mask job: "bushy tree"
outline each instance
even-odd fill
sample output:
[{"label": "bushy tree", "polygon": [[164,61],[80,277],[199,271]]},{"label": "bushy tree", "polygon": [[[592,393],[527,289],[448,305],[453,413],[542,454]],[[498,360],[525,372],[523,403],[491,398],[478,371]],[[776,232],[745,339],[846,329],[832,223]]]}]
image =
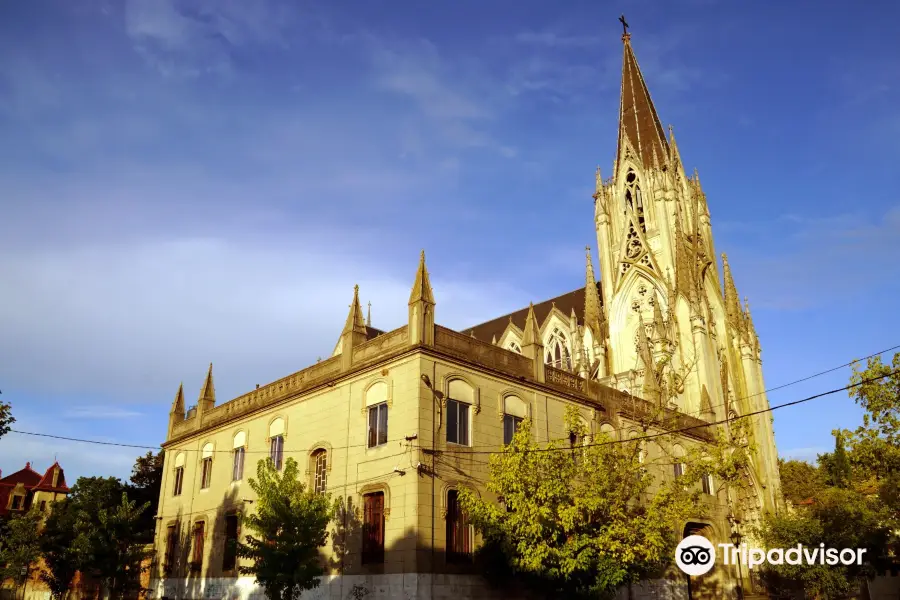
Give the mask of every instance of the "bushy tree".
[{"label": "bushy tree", "polygon": [[[900,353],[896,353],[892,365],[883,364],[879,356],[869,359],[864,367],[858,363],[853,364],[849,394],[865,411],[862,424],[855,430],[835,430],[835,451],[818,456],[819,469],[823,484],[810,503],[791,514],[765,517],[759,534],[766,546],[771,548],[801,545],[815,547],[822,543],[831,548],[866,548],[863,565],[767,565],[763,574],[775,589],[802,591],[809,596],[823,599],[838,598],[857,589],[862,580],[880,568],[896,542],[896,533],[900,528],[900,439],[900,372]],[[784,469],[781,481],[785,486]]]},{"label": "bushy tree", "polygon": [[845,549],[866,549],[863,565],[798,564],[766,565],[762,572],[771,592],[805,593],[807,597],[823,600],[842,598],[857,589],[863,578],[874,574],[874,565],[883,553],[890,535],[885,508],[876,498],[866,496],[854,490],[835,487],[828,487],[819,492],[814,502],[792,513],[767,516],[758,534],[766,548],[790,548],[799,544],[812,549],[820,548],[821,543],[826,548]]},{"label": "bushy tree", "polygon": [[464,488],[460,493],[462,507],[485,541],[476,554],[476,561],[489,577],[511,576],[549,597],[586,598],[611,597],[623,585],[650,577],[671,563],[678,537],[675,525],[702,511],[697,483],[702,475],[716,473],[720,482],[735,480],[745,462],[747,454],[732,445],[730,436],[723,434],[703,449],[693,449],[678,460],[688,465],[683,477],[655,478],[638,442],[618,443],[601,435],[586,447],[578,442],[585,433],[571,410],[566,418],[573,442],[570,448],[552,442],[542,446],[532,440],[530,420],[524,421],[508,446],[489,460],[490,479],[486,489],[500,498],[500,504]]},{"label": "bushy tree", "polygon": [[817,496],[825,486],[824,478],[818,467],[805,461],[779,459],[779,468],[782,491],[785,499],[792,503],[796,504]]},{"label": "bushy tree", "polygon": [[255,576],[256,582],[264,588],[267,598],[274,600],[297,600],[304,590],[311,589],[319,585],[319,577],[325,573],[319,557],[319,548],[326,545],[328,538],[327,527],[333,516],[333,507],[329,495],[316,493],[306,487],[299,479],[299,467],[294,459],[288,457],[281,472],[277,471],[271,459],[260,460],[257,466],[257,478],[248,482],[257,496],[255,514],[248,514],[243,522],[254,534],[246,536],[246,543],[238,544],[238,557],[253,560],[252,565],[239,567],[242,574]]},{"label": "bushy tree", "polygon": [[42,514],[34,508],[26,513],[13,516],[7,521],[5,536],[0,542],[0,581],[11,579],[15,581],[18,586],[25,583],[30,569],[40,556],[40,539],[39,530]]},{"label": "bushy tree", "polygon": [[139,525],[142,539],[148,543],[152,543],[155,532],[155,517],[158,505],[162,480],[164,457],[164,449],[157,453],[149,452],[145,455],[138,457],[135,462],[127,491],[130,499],[136,501],[138,505],[148,504],[148,509],[142,512]]},{"label": "bushy tree", "polygon": [[52,597],[58,600],[64,597],[81,563],[81,557],[75,542],[78,535],[77,522],[77,514],[74,503],[67,499],[52,504],[50,513],[45,522],[41,537],[41,552],[47,569],[42,573],[41,578],[49,587]]},{"label": "bushy tree", "polygon": [[101,581],[112,596],[120,596],[140,588],[141,563],[148,555],[143,534],[141,516],[149,508],[147,503],[140,505],[128,498],[125,485],[116,478],[79,478],[72,490],[69,500],[74,505],[76,534],[73,546],[79,558],[80,570]]},{"label": "bushy tree", "polygon": [[15,422],[15,418],[11,415],[11,406],[7,403],[0,402],[0,437],[2,437],[9,432],[11,425]]}]

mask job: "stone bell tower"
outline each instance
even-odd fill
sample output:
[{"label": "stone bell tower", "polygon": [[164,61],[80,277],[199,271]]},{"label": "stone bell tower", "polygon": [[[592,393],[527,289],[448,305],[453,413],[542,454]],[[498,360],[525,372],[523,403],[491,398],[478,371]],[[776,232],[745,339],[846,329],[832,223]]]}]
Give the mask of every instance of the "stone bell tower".
[{"label": "stone bell tower", "polygon": [[[626,25],[622,68],[617,148],[611,176],[605,180],[597,169],[595,195],[595,222],[600,264],[603,321],[608,338],[600,341],[605,347],[605,381],[620,388],[628,380],[633,394],[664,397],[672,407],[710,422],[769,408],[762,376],[760,344],[747,306],[741,306],[730,268],[724,256],[721,277],[716,263],[709,209],[697,172],[687,176],[671,126],[666,135],[640,70]],[[770,413],[752,417],[752,435],[759,449],[753,474],[765,505],[772,506],[780,500],[777,460]]]}]

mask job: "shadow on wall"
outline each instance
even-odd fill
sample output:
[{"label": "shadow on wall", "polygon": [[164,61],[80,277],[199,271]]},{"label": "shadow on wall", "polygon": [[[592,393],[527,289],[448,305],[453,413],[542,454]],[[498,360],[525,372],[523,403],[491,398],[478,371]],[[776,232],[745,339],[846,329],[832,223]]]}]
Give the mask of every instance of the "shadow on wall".
[{"label": "shadow on wall", "polygon": [[[231,596],[231,586],[224,585],[221,578],[236,577],[237,558],[233,561],[234,568],[227,570],[223,566],[227,556],[230,560],[233,543],[226,544],[230,519],[237,517],[237,535],[240,535],[240,516],[244,509],[244,502],[238,498],[238,488],[233,488],[223,495],[223,499],[214,513],[182,514],[180,509],[174,520],[176,544],[170,556],[171,564],[164,575],[166,582],[163,595],[168,598],[198,598],[202,597],[223,598]],[[195,545],[199,540],[201,522],[202,527],[203,561],[199,564],[195,561],[197,549]],[[163,538],[168,545],[168,534]],[[222,590],[210,589],[221,586]],[[205,588],[201,597],[201,587]],[[232,596],[238,599],[239,593]],[[165,552],[170,552],[167,546]]]},{"label": "shadow on wall", "polygon": [[331,556],[326,558],[323,552],[319,554],[326,563],[326,573],[341,575],[354,568],[354,556],[358,567],[362,540],[362,523],[360,507],[355,504],[353,496],[347,496],[346,498],[342,497],[337,500],[334,521],[334,527],[330,537],[331,551]]}]

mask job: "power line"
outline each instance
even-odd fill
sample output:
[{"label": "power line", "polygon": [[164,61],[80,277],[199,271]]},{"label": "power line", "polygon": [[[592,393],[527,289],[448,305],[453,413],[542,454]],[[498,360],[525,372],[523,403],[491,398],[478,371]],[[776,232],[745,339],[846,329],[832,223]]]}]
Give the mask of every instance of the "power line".
[{"label": "power line", "polygon": [[[858,361],[866,360],[893,350],[900,348],[900,344],[890,348],[865,356],[860,359],[855,359],[842,365],[831,368],[809,376],[762,391],[735,399],[735,403],[794,385],[837,370],[851,365]],[[548,442],[563,442],[568,441],[568,438],[557,438],[548,440]],[[729,405],[731,401],[714,405],[710,408],[716,408]],[[679,411],[682,415],[695,416],[695,414]],[[483,448],[486,446],[470,446],[470,448]],[[465,451],[459,451],[463,453],[471,454],[471,452]],[[633,399],[636,398],[629,393],[628,395]],[[494,446],[488,446],[493,448]]]},{"label": "power line", "polygon": [[[153,451],[161,449],[161,446],[149,446],[129,444],[77,438],[34,432],[11,429],[8,432],[24,435],[36,436],[83,443],[141,449]],[[373,447],[377,447],[366,444],[356,444],[347,446],[331,447],[331,450],[341,450],[354,448]],[[185,452],[201,452],[203,449],[189,448],[171,448],[170,451]],[[245,450],[245,454],[270,454],[270,450]],[[299,449],[300,450],[286,449],[281,450],[284,453],[305,453],[309,451],[309,448]],[[214,453],[222,453],[233,454],[233,449],[229,450],[213,450]],[[390,440],[402,443],[407,440],[404,439]]]},{"label": "power line", "polygon": [[[651,434],[624,440],[613,440],[579,445],[578,448],[582,448],[620,443],[630,443],[694,430],[735,421],[770,412],[777,409],[800,404],[839,392],[845,391],[895,375],[900,374],[900,369],[888,373],[839,388],[797,400],[780,404],[764,409],[713,422],[707,422],[659,433]],[[470,451],[459,449],[461,450],[434,450],[441,455],[453,454],[463,456],[475,454],[498,454],[504,451]],[[531,452],[571,451],[571,448],[538,448],[527,450]],[[431,453],[430,449],[420,447],[425,453]]]},{"label": "power line", "polygon": [[[793,381],[752,394],[738,398],[735,402],[748,399],[792,386],[809,380],[838,370],[850,366],[859,361],[867,360],[893,350],[900,349],[900,344],[851,361],[835,367]],[[723,402],[711,407],[716,408],[726,406],[729,402]],[[692,413],[684,413],[693,416],[696,416]],[[703,411],[701,409],[697,414]]]},{"label": "power line", "polygon": [[[110,446],[141,449],[153,451],[162,449],[160,445],[154,446],[130,444],[70,437],[51,434],[10,429],[9,433],[14,433],[76,442]],[[791,386],[837,370],[851,365],[858,361],[865,360],[896,349],[900,349],[900,344],[849,362],[788,383],[783,384],[763,391],[736,399],[735,402],[747,399]],[[337,450],[366,447],[370,446],[367,444],[356,444],[339,447],[332,447],[332,450]],[[249,454],[259,453],[264,454],[269,454],[271,450],[244,450]],[[187,448],[178,448],[177,450],[183,452],[201,452],[203,449]],[[302,453],[308,452],[308,447],[300,450],[283,450],[283,452]],[[214,452],[232,454],[233,450],[214,450]],[[565,441],[565,437],[549,441]],[[724,406],[728,403],[721,403],[714,406],[719,407]],[[780,408],[786,404],[771,408]],[[724,422],[720,421],[709,425]],[[843,388],[839,391],[851,388]],[[473,453],[469,451],[465,453]]]}]

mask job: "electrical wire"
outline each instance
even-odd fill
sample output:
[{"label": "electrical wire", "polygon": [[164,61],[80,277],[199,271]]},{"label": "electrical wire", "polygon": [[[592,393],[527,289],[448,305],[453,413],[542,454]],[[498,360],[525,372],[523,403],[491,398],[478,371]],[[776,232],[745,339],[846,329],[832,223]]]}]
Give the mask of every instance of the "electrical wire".
[{"label": "electrical wire", "polygon": [[[629,443],[661,437],[732,422],[770,412],[782,408],[797,405],[874,382],[884,378],[900,374],[900,369],[888,373],[839,388],[820,393],[801,399],[784,403],[767,408],[741,415],[712,422],[707,422],[654,434],[645,435],[623,440],[613,440],[579,445],[578,448],[582,448],[620,443]],[[505,446],[498,450],[489,451],[467,450],[446,450],[436,451],[443,455],[453,455],[498,454],[502,453]],[[531,452],[571,451],[571,448],[553,448],[539,448],[527,450]],[[421,448],[424,452],[429,453],[429,449]]]}]

